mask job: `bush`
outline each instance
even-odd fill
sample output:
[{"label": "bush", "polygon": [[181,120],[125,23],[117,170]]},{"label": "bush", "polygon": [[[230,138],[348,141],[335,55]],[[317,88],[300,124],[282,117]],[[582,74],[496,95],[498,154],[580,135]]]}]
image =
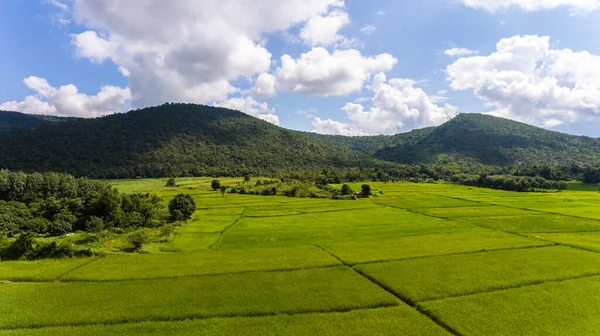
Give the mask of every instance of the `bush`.
[{"label": "bush", "polygon": [[221,186],[221,185],[219,180],[214,180],[211,182],[211,186],[214,191],[219,190]]},{"label": "bush", "polygon": [[245,175],[244,178],[244,182],[249,182],[250,180],[250,176],[249,175]]},{"label": "bush", "polygon": [[175,226],[170,224],[168,224],[163,226],[162,226],[160,230],[161,232],[161,236],[164,236],[166,241],[168,241],[172,233],[173,234],[175,231]]},{"label": "bush", "polygon": [[372,194],[371,187],[371,186],[367,184],[363,184],[361,187],[361,194],[364,196],[370,196]]},{"label": "bush", "polygon": [[177,187],[176,180],[175,178],[169,178],[165,186],[166,187]]},{"label": "bush", "polygon": [[85,225],[86,231],[96,234],[100,233],[104,228],[105,226],[103,221],[100,217],[92,216],[86,221]]},{"label": "bush", "polygon": [[354,192],[349,185],[345,184],[344,184],[341,189],[342,196],[343,195],[350,195],[354,193]]},{"label": "bush", "polygon": [[142,229],[143,230],[138,230],[128,235],[127,238],[128,242],[132,244],[134,246],[135,250],[140,250],[143,246],[149,239],[150,238],[148,233],[146,230]]},{"label": "bush", "polygon": [[179,194],[172,199],[169,204],[168,208],[170,213],[173,220],[186,220],[191,218],[196,209],[196,205],[195,202],[191,196],[186,194]]},{"label": "bush", "polygon": [[66,221],[62,220],[56,220],[53,222],[49,224],[47,229],[47,233],[52,236],[61,236],[66,234],[72,231],[72,224]]},{"label": "bush", "polygon": [[23,258],[32,259],[35,251],[35,247],[36,243],[35,238],[35,234],[32,232],[25,232],[20,234],[18,238],[7,248],[3,252],[2,259],[14,260],[23,259]]}]

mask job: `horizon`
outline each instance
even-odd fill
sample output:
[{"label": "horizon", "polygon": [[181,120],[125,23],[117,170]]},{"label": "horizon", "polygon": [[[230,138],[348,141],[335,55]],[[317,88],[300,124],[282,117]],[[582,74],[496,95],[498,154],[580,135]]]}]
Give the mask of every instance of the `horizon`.
[{"label": "horizon", "polygon": [[[140,0],[119,4],[109,1],[70,0],[42,0],[33,2],[0,2],[0,43],[12,52],[0,55],[0,64],[5,65],[0,83],[0,109],[45,115],[91,117],[156,105],[168,100],[225,107],[241,111],[288,129],[326,134],[353,135],[397,134],[441,124],[460,113],[482,113],[503,117],[546,129],[574,135],[600,137],[600,79],[587,69],[600,69],[600,44],[597,37],[589,33],[600,29],[600,1],[538,0],[524,4],[518,1],[491,2],[480,0],[426,0],[414,2],[315,0],[298,8],[299,2],[253,4],[231,0],[224,6],[186,0],[142,6]],[[178,24],[155,26],[157,17]]]}]

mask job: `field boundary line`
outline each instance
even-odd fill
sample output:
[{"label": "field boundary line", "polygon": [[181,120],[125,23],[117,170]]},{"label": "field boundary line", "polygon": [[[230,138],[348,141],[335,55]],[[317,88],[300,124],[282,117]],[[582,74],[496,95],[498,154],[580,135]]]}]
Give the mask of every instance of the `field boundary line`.
[{"label": "field boundary line", "polygon": [[519,250],[523,250],[541,248],[546,248],[560,245],[553,242],[548,241],[546,245],[537,245],[517,247],[508,247],[493,249],[486,249],[474,251],[459,252],[455,253],[432,255],[420,256],[408,257],[406,258],[390,259],[374,261],[369,261],[353,263],[347,264],[350,266],[356,266],[373,264],[394,262],[411,260],[420,259],[426,259],[438,257],[445,257],[459,255],[465,255],[483,253],[501,251]]},{"label": "field boundary line", "polygon": [[315,245],[316,246],[332,256],[337,259],[356,273],[375,285],[392,295],[400,301],[405,303],[411,307],[416,309],[420,313],[429,319],[448,332],[452,334],[458,336],[462,335],[448,325],[426,313],[418,309],[418,307],[409,299],[404,297],[398,293],[388,286],[382,283],[370,276],[366,274],[346,263],[340,258],[336,255],[330,252],[321,246]]},{"label": "field boundary line", "polygon": [[363,310],[371,310],[398,307],[402,305],[394,304],[373,304],[362,307],[352,308],[324,309],[310,310],[301,310],[294,312],[252,312],[244,314],[226,314],[210,316],[203,314],[190,314],[174,317],[158,317],[146,319],[145,318],[125,320],[119,320],[87,323],[85,322],[44,325],[39,325],[27,327],[0,327],[0,331],[29,330],[34,330],[48,328],[71,327],[101,326],[118,325],[152,322],[180,322],[188,320],[208,320],[217,319],[240,318],[254,318],[265,317],[288,316],[335,313],[344,313]]},{"label": "field boundary line", "polygon": [[64,273],[59,276],[53,281],[50,282],[59,282],[67,275],[82,268],[91,264],[104,258],[106,256],[101,256],[99,257],[94,257],[93,259],[88,262],[78,266]]},{"label": "field boundary line", "polygon": [[[333,264],[331,265],[325,265],[294,268],[287,268],[263,270],[253,270],[234,272],[213,273],[205,274],[195,274],[176,276],[155,277],[149,278],[139,278],[117,279],[106,279],[102,280],[88,279],[72,279],[60,280],[64,283],[103,283],[126,282],[141,281],[164,280],[187,278],[214,277],[232,275],[240,275],[254,273],[266,273],[289,272],[316,269],[322,269],[342,267],[347,265]],[[12,281],[14,282],[47,283],[44,281]]]},{"label": "field boundary line", "polygon": [[550,280],[546,280],[532,281],[519,285],[509,286],[501,288],[497,288],[470,293],[447,296],[442,298],[422,300],[417,302],[417,305],[424,303],[426,303],[443,300],[457,298],[482,294],[489,293],[498,292],[541,285],[549,283],[556,283],[568,281],[584,279],[589,278],[600,277],[600,272],[596,273],[588,273],[581,275]]},{"label": "field boundary line", "polygon": [[231,224],[227,226],[220,231],[218,231],[220,234],[219,238],[212,244],[208,247],[208,250],[213,250],[222,240],[225,233],[231,228],[240,222],[246,217],[247,207],[245,207],[244,210],[238,219],[236,220]]}]

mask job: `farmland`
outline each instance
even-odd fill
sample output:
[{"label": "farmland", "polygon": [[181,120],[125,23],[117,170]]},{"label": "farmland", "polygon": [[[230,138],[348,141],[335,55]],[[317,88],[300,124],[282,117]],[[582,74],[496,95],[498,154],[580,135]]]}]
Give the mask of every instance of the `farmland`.
[{"label": "farmland", "polygon": [[[87,258],[0,262],[0,335],[212,335],[219,334],[268,335],[538,335],[593,335],[600,327],[600,228],[599,191],[580,187],[561,192],[520,193],[445,184],[370,183],[376,196],[350,201],[222,193],[210,189],[211,178],[180,178],[177,187],[165,187],[166,179],[117,180],[109,182],[123,193],[155,193],[167,202],[180,192],[192,195],[198,208],[189,222],[177,228],[171,240],[149,244],[139,253],[108,254]],[[244,183],[243,178],[220,179],[225,186]],[[360,190],[361,183],[349,184],[355,190]]]}]

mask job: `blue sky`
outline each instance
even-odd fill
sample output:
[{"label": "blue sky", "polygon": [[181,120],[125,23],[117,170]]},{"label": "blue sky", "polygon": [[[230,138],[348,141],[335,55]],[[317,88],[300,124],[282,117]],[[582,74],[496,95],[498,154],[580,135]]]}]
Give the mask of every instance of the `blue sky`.
[{"label": "blue sky", "polygon": [[[251,2],[229,0],[220,2],[139,0],[120,2],[113,0],[34,0],[28,1],[0,1],[0,103],[0,108],[32,113],[93,117],[171,101],[180,101],[218,105],[236,109],[288,128],[311,131],[352,135],[397,133],[442,123],[458,113],[485,112],[568,133],[600,136],[600,75],[600,35],[600,1],[550,0],[532,0],[523,6],[519,1],[455,0],[394,1],[326,0],[290,1],[284,6],[270,0]],[[462,48],[463,54],[447,55],[454,48]],[[268,93],[257,91],[258,82],[263,83]],[[280,58],[286,54],[291,62],[284,66]]]}]

